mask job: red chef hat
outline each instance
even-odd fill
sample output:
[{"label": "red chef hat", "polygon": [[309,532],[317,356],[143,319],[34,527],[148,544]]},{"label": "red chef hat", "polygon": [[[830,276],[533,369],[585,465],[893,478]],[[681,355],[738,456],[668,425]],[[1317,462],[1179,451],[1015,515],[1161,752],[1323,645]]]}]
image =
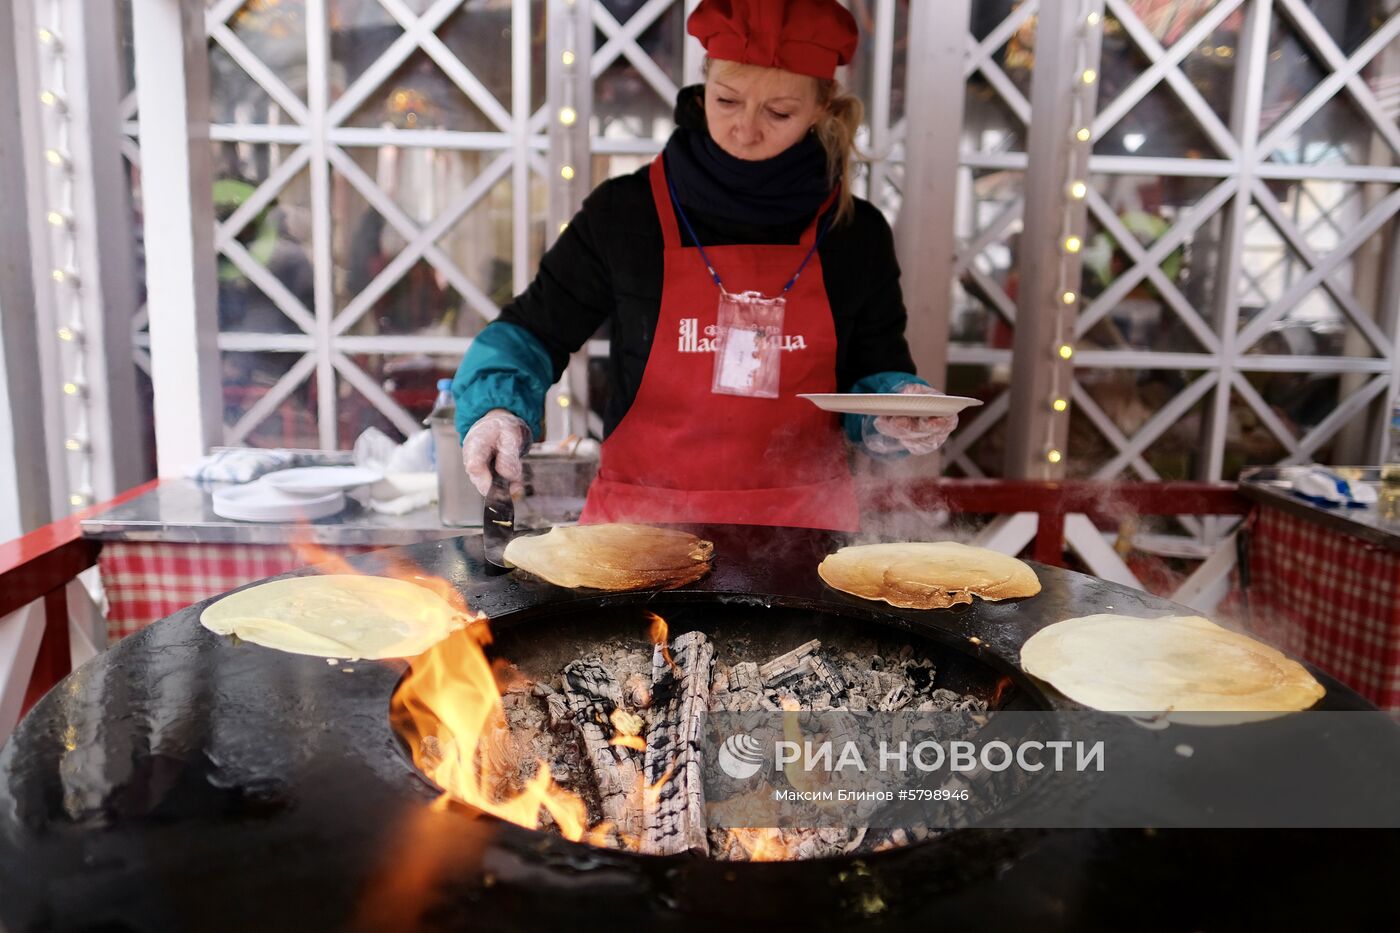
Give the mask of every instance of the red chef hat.
[{"label": "red chef hat", "polygon": [[688,18],[687,31],[700,40],[710,58],[776,68],[824,79],[834,78],[836,66],[850,63],[858,43],[858,27],[852,15],[835,0],[703,0]]}]

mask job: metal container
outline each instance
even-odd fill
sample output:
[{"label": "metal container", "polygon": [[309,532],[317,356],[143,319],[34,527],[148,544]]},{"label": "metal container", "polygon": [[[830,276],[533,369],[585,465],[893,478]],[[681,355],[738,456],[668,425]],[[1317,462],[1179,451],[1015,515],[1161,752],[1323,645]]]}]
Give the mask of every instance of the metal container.
[{"label": "metal container", "polygon": [[[577,520],[582,510],[589,486],[598,468],[596,445],[577,448],[571,453],[559,452],[556,445],[537,444],[523,458],[524,499],[516,505],[518,525],[525,528],[538,528]],[[480,526],[483,500],[464,472],[455,424],[449,411],[448,417],[431,416],[429,423],[434,436],[438,477],[440,519],[443,525],[457,527]]]},{"label": "metal container", "polygon": [[598,469],[596,445],[585,448],[575,448],[573,452],[565,454],[549,449],[555,445],[536,445],[523,459],[526,497],[516,505],[517,525],[524,528],[540,528],[579,520],[589,486]]}]

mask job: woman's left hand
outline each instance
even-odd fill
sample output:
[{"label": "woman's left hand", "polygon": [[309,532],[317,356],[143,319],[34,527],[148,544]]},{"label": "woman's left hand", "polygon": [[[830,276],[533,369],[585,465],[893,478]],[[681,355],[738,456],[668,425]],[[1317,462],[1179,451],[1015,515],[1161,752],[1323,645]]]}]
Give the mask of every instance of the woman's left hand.
[{"label": "woman's left hand", "polygon": [[[867,443],[876,453],[892,453],[901,448],[914,456],[932,453],[944,444],[958,423],[958,415],[952,414],[944,416],[912,417],[908,416],[880,416],[874,419],[874,428],[878,435],[867,438]],[[900,388],[900,394],[944,395],[930,386],[917,383],[907,383]]]}]

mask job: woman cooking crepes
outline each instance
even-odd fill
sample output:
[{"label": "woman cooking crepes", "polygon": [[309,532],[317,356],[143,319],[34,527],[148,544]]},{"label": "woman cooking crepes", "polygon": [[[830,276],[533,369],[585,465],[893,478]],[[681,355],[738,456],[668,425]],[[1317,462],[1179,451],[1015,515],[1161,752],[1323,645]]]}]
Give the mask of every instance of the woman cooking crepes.
[{"label": "woman cooking crepes", "polygon": [[798,397],[798,393],[938,393],[917,377],[904,335],[906,321],[892,236],[880,211],[850,193],[853,140],[863,107],[834,81],[835,68],[849,62],[859,40],[855,19],[834,0],[702,0],[686,24],[707,50],[705,85],[682,89],[676,107],[677,129],[649,168],[599,184],[543,259],[536,279],[472,342],[453,383],[466,472],[484,496],[491,485],[491,466],[518,491],[522,451],[540,430],[546,392],[605,319],[611,322],[610,396],[599,473],[588,494],[582,521],[734,523],[859,530],[859,513],[842,432],[877,457],[930,453],[956,426],[956,416],[918,418],[833,415]]}]

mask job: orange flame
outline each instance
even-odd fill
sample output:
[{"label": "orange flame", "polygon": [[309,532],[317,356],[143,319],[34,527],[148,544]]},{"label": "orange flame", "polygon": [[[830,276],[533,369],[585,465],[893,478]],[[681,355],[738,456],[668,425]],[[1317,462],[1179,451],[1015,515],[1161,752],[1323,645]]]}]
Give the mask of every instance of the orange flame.
[{"label": "orange flame", "polygon": [[[537,770],[517,795],[501,794],[498,789],[508,785],[515,769],[507,751],[510,742],[495,670],[482,649],[491,639],[486,621],[479,621],[410,661],[410,669],[394,698],[396,705],[420,740],[413,743],[414,763],[450,796],[501,819],[532,829],[540,827],[542,809],[549,814],[565,838],[579,841],[587,827],[586,807],[582,799],[553,782],[547,761],[537,761]],[[436,738],[432,743],[422,740],[429,736]]]},{"label": "orange flame", "polygon": [[[485,621],[487,617],[470,609],[460,591],[447,580],[426,574],[416,565],[403,558],[387,567],[386,576],[415,583],[438,596],[456,612],[467,617],[470,622]],[[302,527],[293,537],[291,547],[300,560],[312,565],[320,572],[334,574],[364,574],[363,570],[350,564],[345,557],[320,545],[312,539],[310,529]],[[483,644],[489,644],[489,639]]]},{"label": "orange flame", "polygon": [[614,709],[608,719],[614,733],[608,744],[624,747],[641,752],[646,751],[646,743],[639,730],[644,726],[644,721],[640,718],[621,709]]},{"label": "orange flame", "polygon": [[782,836],[781,830],[774,828],[732,828],[727,831],[746,853],[749,861],[781,861],[789,858],[789,848]]},{"label": "orange flame", "polygon": [[988,704],[989,709],[997,709],[1006,692],[1012,685],[1012,681],[1010,677],[1003,675],[998,681]]},{"label": "orange flame", "polygon": [[648,637],[653,646],[660,648],[663,658],[678,678],[682,676],[682,672],[672,657],[669,650],[669,627],[665,620],[654,612],[646,612],[647,617],[651,620],[648,631]]},{"label": "orange flame", "polygon": [[[503,689],[519,682],[519,672],[503,661],[489,662],[483,649],[493,641],[486,616],[471,609],[458,589],[447,580],[424,573],[416,564],[403,560],[388,567],[385,575],[417,584],[438,596],[455,615],[465,617],[467,626],[409,662],[409,671],[393,696],[394,715],[404,733],[417,737],[411,744],[415,765],[446,792],[432,806],[440,812],[452,797],[498,818],[532,829],[540,826],[542,810],[549,813],[565,838],[580,840],[586,827],[586,806],[581,798],[555,784],[546,761],[539,761],[535,772],[518,794],[500,793],[497,789],[509,786],[516,770],[501,697]],[[323,572],[358,574],[364,572],[312,540],[308,528],[291,544],[299,557]]]}]

